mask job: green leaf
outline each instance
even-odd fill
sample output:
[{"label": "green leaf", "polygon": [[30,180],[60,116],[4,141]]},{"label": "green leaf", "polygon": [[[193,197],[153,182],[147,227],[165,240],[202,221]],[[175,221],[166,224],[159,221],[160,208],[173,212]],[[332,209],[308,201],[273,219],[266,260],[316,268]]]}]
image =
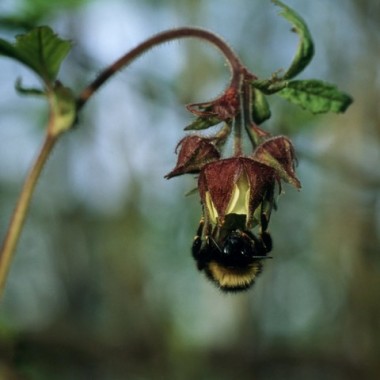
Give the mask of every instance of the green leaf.
[{"label": "green leaf", "polygon": [[203,130],[213,126],[221,122],[221,120],[216,116],[209,116],[207,117],[203,116],[199,116],[199,117],[195,119],[195,121],[191,123],[191,124],[184,128],[185,131],[194,130]]},{"label": "green leaf", "polygon": [[252,112],[252,117],[254,121],[258,125],[262,123],[266,120],[270,118],[271,114],[271,113],[268,102],[267,102],[266,98],[262,92],[256,89],[253,89]]},{"label": "green leaf", "polygon": [[0,39],[0,54],[14,59],[24,64],[37,73],[48,86],[52,84],[56,78],[61,64],[63,60],[71,49],[71,42],[66,40],[60,39],[48,26],[43,26],[32,29],[29,33],[17,36],[14,44],[10,43],[4,39]]},{"label": "green leaf", "polygon": [[294,77],[304,70],[304,69],[310,62],[314,54],[314,46],[312,38],[308,28],[305,22],[302,17],[289,7],[280,1],[278,0],[272,0],[275,5],[280,6],[283,10],[279,13],[293,25],[292,31],[296,32],[300,38],[296,53],[290,66],[284,74],[283,79],[290,79]]},{"label": "green leaf", "polygon": [[353,101],[352,97],[345,93],[338,90],[336,86],[319,80],[297,80],[289,82],[287,87],[279,92],[278,94],[287,100],[313,113],[319,113],[336,112],[334,113],[344,112]]}]

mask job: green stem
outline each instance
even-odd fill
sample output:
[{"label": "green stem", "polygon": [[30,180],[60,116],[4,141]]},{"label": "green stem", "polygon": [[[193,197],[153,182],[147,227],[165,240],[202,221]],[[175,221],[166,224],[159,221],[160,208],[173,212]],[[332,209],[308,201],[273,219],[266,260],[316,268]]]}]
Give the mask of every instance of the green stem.
[{"label": "green stem", "polygon": [[41,172],[57,139],[49,134],[47,134],[36,160],[29,173],[24,183],[21,193],[14,211],[2,246],[0,252],[0,299],[4,290],[6,280],[16,247],[27,213],[32,195]]},{"label": "green stem", "polygon": [[196,38],[207,41],[219,49],[225,57],[230,67],[232,73],[231,84],[235,84],[239,79],[240,73],[243,67],[242,63],[230,47],[219,37],[213,33],[203,29],[188,27],[185,27],[162,32],[146,40],[127,53],[107,68],[89,85],[82,91],[77,100],[77,110],[80,110],[92,95],[112,76],[121,69],[127,66],[144,53],[153,47],[175,39],[186,38]]}]

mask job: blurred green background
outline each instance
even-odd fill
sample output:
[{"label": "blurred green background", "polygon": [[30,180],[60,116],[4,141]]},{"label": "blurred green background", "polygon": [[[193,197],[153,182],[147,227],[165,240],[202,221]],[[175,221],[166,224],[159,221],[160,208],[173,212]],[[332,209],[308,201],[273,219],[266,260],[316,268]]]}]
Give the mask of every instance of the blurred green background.
[{"label": "blurred green background", "polygon": [[[150,52],[111,80],[84,108],[77,128],[63,137],[47,165],[36,192],[0,307],[0,379],[89,379],[94,380],[145,379],[380,379],[380,96],[380,3],[373,0],[347,0],[343,2],[288,0],[288,4],[305,17],[315,41],[316,57],[300,78],[318,78],[337,84],[339,88],[353,95],[355,102],[344,115],[313,116],[281,100],[271,99],[273,117],[263,125],[271,132],[292,137],[299,158],[298,175],[304,185],[300,193],[287,186],[270,223],[275,249],[253,289],[240,295],[223,295],[197,272],[189,251],[201,213],[198,196],[184,196],[195,184],[193,177],[163,180],[175,163],[174,149],[191,117],[183,106],[188,103],[208,100],[221,93],[230,75],[218,51],[201,42],[188,40],[166,44]],[[206,27],[224,37],[252,71],[262,78],[289,65],[298,41],[269,0],[228,0],[0,0],[0,37],[9,39],[33,25],[49,24],[62,36],[76,42],[61,70],[60,79],[79,92],[101,69],[147,37],[164,29],[187,25]],[[3,57],[0,61],[0,236],[4,234],[24,177],[42,139],[47,107],[42,99],[17,96],[13,82],[21,76],[26,87],[38,84],[35,76],[19,65]]]}]

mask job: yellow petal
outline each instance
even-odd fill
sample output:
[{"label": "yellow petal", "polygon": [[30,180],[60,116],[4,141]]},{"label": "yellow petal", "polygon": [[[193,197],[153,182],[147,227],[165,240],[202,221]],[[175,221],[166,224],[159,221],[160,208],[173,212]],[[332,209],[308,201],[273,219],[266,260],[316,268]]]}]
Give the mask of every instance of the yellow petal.
[{"label": "yellow petal", "polygon": [[247,215],[249,210],[249,185],[245,172],[239,178],[234,187],[229,204],[226,211],[226,215],[230,213]]},{"label": "yellow petal", "polygon": [[217,224],[218,213],[211,199],[210,193],[208,192],[206,192],[205,196],[206,206],[210,220],[211,223],[213,224]]}]

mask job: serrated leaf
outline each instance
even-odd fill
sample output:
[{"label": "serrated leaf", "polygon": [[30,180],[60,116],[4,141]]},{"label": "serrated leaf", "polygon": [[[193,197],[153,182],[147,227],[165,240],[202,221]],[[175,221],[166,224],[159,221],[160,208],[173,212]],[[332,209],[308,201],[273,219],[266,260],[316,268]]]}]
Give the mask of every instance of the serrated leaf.
[{"label": "serrated leaf", "polygon": [[334,113],[344,112],[353,101],[352,97],[345,93],[338,90],[336,86],[319,80],[296,80],[289,82],[287,87],[279,92],[278,93],[280,96],[293,103],[313,113],[319,113],[336,112]]},{"label": "serrated leaf", "polygon": [[203,116],[201,116],[197,118],[192,123],[183,129],[186,131],[195,130],[203,130],[213,126],[221,122],[221,120],[216,116],[211,116],[207,117]]},{"label": "serrated leaf", "polygon": [[270,118],[271,114],[271,113],[268,102],[267,102],[266,98],[262,92],[256,89],[253,89],[252,113],[252,117],[255,123],[259,125],[262,123],[266,120]]},{"label": "serrated leaf", "polygon": [[283,79],[290,79],[294,77],[304,70],[304,69],[310,62],[314,54],[314,46],[312,38],[308,28],[303,18],[292,9],[280,1],[278,0],[272,0],[275,5],[280,6],[283,10],[279,13],[294,26],[292,30],[298,34],[300,39],[298,45],[296,53],[290,66],[284,74]]},{"label": "serrated leaf", "polygon": [[56,78],[61,64],[63,60],[71,49],[71,42],[60,38],[48,26],[43,26],[32,29],[29,33],[17,36],[14,44],[10,43],[4,39],[0,39],[0,54],[14,59],[24,64],[37,73],[47,85],[51,85]]}]

